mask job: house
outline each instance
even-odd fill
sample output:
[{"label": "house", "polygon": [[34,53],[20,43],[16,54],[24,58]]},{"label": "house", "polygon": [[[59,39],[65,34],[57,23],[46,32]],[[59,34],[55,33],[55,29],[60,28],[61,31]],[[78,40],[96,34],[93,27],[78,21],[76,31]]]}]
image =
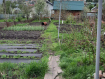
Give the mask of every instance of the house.
[{"label": "house", "polygon": [[[62,1],[61,4],[61,17],[62,19],[66,19],[70,14],[72,14],[76,17],[80,16],[82,11],[83,11],[84,7],[84,1]],[[53,5],[54,14],[52,14],[52,17],[56,19],[60,18],[59,17],[60,3],[60,1],[54,1],[54,7]]]},{"label": "house", "polygon": [[[50,1],[46,1],[45,4],[44,10],[45,10],[42,15],[41,17],[47,17],[45,18],[51,17],[51,14],[53,9],[53,5]],[[34,8],[33,6],[32,11],[30,14],[30,18],[34,17],[32,16],[33,14],[37,15],[35,10],[35,6]],[[36,3],[37,3],[37,2],[36,1]],[[47,13],[47,11],[48,11],[48,12]]]},{"label": "house", "polygon": [[25,0],[24,4],[28,6],[34,7],[36,2],[36,0]]},{"label": "house", "polygon": [[49,17],[51,17],[52,12],[53,8],[53,4],[49,1],[46,1],[45,8],[46,9],[47,9],[49,13]]}]

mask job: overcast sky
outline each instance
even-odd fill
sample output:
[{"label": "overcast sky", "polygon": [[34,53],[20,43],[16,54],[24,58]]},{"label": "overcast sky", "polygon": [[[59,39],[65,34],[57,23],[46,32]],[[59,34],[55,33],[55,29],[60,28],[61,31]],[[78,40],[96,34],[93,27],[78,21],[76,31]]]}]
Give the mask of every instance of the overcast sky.
[{"label": "overcast sky", "polygon": [[2,0],[0,0],[0,4],[2,4]]}]

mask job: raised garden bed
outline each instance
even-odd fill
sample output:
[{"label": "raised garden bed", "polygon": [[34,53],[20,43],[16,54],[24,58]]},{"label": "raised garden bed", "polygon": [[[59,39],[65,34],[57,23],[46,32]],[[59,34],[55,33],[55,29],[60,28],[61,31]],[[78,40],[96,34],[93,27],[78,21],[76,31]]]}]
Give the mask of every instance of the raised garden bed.
[{"label": "raised garden bed", "polygon": [[[44,39],[45,38],[40,37],[43,32],[46,28],[46,26],[41,26],[37,27],[36,25],[28,25],[21,24],[17,26],[16,27],[19,27],[16,29],[15,27],[14,29],[15,26],[13,26],[12,30],[0,30],[0,66],[1,69],[0,68],[1,74],[0,79],[19,79],[23,78],[28,79],[32,79],[30,78],[34,79],[34,78],[42,79],[44,78],[40,78],[38,77],[42,77],[42,73],[43,75],[46,69],[47,71],[46,67],[47,69],[47,63],[44,57],[43,56],[43,47],[42,50],[40,48],[42,47],[42,43]],[[24,29],[24,28],[25,27],[29,27],[28,26],[30,27],[30,29],[36,28],[36,27],[40,29],[39,27],[43,27],[44,29],[40,28],[43,30],[29,30],[29,28],[25,29],[25,31],[23,30],[19,31],[20,29]],[[1,67],[4,67],[7,66],[6,68],[8,69],[8,68],[10,69],[5,71],[5,69]],[[27,74],[28,72],[34,74],[34,75]],[[17,30],[17,29],[19,28],[19,30]],[[41,75],[38,75],[40,74],[41,72]],[[13,66],[12,68],[10,67]],[[28,71],[26,70],[29,69]],[[23,28],[22,26],[24,26]],[[3,76],[2,74],[3,72]],[[5,74],[5,78],[4,76]],[[12,63],[9,63],[10,62]]]},{"label": "raised garden bed", "polygon": [[40,37],[41,33],[40,31],[0,31],[0,39],[4,39],[2,38],[7,39],[24,39],[22,38],[27,39],[38,39]]}]

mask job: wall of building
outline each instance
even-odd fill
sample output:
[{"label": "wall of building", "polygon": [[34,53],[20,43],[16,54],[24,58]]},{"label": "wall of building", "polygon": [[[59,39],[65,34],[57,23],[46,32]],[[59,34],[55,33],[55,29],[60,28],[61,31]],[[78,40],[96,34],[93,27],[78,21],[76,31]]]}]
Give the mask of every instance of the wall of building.
[{"label": "wall of building", "polygon": [[[81,11],[61,11],[61,19],[67,19],[67,17],[71,14],[75,16],[73,17],[79,17],[81,15]],[[55,9],[54,14],[53,13],[51,17],[55,19],[59,19],[59,12],[60,11],[56,10]]]},{"label": "wall of building", "polygon": [[51,13],[53,12],[51,12],[53,8],[53,6],[47,3],[46,4],[46,9],[48,9],[50,18],[51,17]]}]

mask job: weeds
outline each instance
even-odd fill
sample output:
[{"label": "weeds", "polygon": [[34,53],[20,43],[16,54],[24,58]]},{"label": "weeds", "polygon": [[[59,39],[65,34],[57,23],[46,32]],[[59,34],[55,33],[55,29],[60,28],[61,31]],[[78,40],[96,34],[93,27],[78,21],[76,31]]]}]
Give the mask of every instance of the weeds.
[{"label": "weeds", "polygon": [[37,63],[38,62],[32,62],[28,65],[26,66],[25,71],[26,76],[31,77],[32,77],[44,76],[44,75],[46,71],[47,71],[48,67],[46,59],[45,59],[41,61]]}]

